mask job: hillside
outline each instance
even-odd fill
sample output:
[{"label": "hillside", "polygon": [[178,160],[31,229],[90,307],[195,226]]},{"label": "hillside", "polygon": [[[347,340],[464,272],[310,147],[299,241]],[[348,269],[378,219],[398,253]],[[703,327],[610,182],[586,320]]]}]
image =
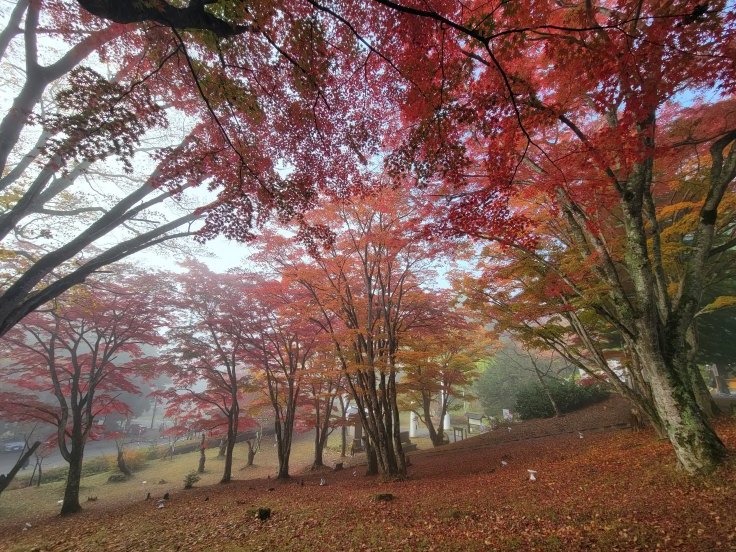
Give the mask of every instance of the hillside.
[{"label": "hillside", "polygon": [[[155,500],[85,512],[71,519],[50,518],[24,531],[20,524],[3,529],[1,550],[203,550],[219,551],[262,550],[322,550],[326,551],[371,550],[561,550],[736,550],[736,524],[731,514],[736,487],[733,462],[712,478],[691,480],[678,472],[668,445],[655,439],[652,433],[626,430],[584,431],[581,439],[578,430],[623,422],[625,412],[615,399],[559,419],[530,421],[444,447],[411,455],[410,479],[399,483],[364,477],[360,465],[338,472],[309,473],[285,483],[262,478],[175,492],[160,510]],[[736,422],[720,421],[717,428],[731,450],[736,446]],[[272,508],[272,519],[262,522],[255,518],[254,508]],[[391,493],[395,499],[386,502],[375,500],[378,493]],[[537,471],[537,481],[529,481],[529,469]],[[327,485],[318,484],[323,476]]]}]

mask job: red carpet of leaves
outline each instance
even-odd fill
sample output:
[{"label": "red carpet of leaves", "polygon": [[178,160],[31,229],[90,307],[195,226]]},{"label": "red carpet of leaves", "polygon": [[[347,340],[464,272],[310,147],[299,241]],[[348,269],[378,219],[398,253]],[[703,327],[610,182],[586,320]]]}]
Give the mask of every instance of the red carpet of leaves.
[{"label": "red carpet of leaves", "polygon": [[[510,433],[504,429],[437,450],[411,455],[410,479],[399,483],[363,477],[363,466],[342,471],[307,475],[287,483],[264,480],[246,481],[176,493],[163,509],[156,509],[156,502],[143,502],[105,511],[87,512],[68,519],[54,518],[23,532],[20,527],[4,528],[0,541],[1,550],[135,551],[153,550],[270,551],[293,550],[345,551],[376,550],[504,550],[577,551],[600,550],[682,550],[715,551],[736,550],[736,477],[734,460],[711,478],[690,479],[678,472],[668,443],[657,441],[651,433],[623,430],[578,432],[582,428],[622,421],[623,410],[613,401],[559,419],[515,425]],[[717,423],[719,432],[731,450],[736,446],[736,423],[730,420]],[[262,523],[255,518],[253,508],[272,507],[273,517]],[[386,502],[375,501],[376,493],[392,493],[396,499]],[[537,482],[529,482],[527,469],[537,470]],[[327,479],[327,486],[318,485],[321,476]],[[522,441],[498,442],[526,436]],[[545,432],[558,435],[540,437]]]}]

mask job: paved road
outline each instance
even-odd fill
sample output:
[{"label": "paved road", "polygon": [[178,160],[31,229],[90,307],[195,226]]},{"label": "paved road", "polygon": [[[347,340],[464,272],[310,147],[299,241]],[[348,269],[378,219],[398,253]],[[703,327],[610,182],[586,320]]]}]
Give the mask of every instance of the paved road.
[{"label": "paved road", "polygon": [[[114,440],[106,440],[104,441],[92,441],[88,442],[85,448],[85,459],[88,459],[103,455],[116,455],[116,446]],[[0,451],[0,474],[8,473],[15,463],[20,455],[20,452],[4,452]],[[67,465],[57,450],[44,460],[43,465],[44,469],[52,468]],[[159,443],[156,439],[158,437],[157,432],[151,434],[150,438],[144,435],[139,442],[134,442],[126,444],[126,448],[144,448],[150,445],[152,441]],[[32,469],[34,461],[32,457],[28,469]],[[160,442],[165,443],[167,439],[163,438]]]}]

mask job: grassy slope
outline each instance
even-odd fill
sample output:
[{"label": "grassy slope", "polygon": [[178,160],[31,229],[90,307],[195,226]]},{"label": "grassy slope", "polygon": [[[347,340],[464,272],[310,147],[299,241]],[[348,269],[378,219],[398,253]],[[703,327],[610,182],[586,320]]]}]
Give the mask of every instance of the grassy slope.
[{"label": "grassy slope", "polygon": [[[413,454],[409,481],[389,482],[363,477],[361,468],[326,474],[328,486],[319,486],[320,474],[308,474],[285,484],[263,479],[174,492],[172,500],[162,509],[142,500],[119,508],[104,507],[102,498],[84,513],[70,519],[48,518],[24,532],[16,522],[6,526],[0,548],[10,550],[241,550],[613,550],[736,550],[736,525],[733,514],[736,480],[733,461],[713,478],[690,480],[677,471],[668,444],[656,441],[651,433],[623,431],[585,433],[583,440],[574,432],[513,442],[495,442],[487,436],[452,445],[445,451]],[[718,429],[732,450],[736,444],[736,422],[721,421]],[[565,420],[563,430],[574,428],[577,420],[589,420],[602,412],[591,410]],[[272,519],[261,524],[248,510],[269,506],[274,512]],[[396,498],[390,502],[375,502],[375,493],[392,492]],[[537,469],[539,480],[531,483],[526,469]],[[515,426],[511,433],[524,431],[523,426]],[[548,427],[559,430],[559,420]]]}]

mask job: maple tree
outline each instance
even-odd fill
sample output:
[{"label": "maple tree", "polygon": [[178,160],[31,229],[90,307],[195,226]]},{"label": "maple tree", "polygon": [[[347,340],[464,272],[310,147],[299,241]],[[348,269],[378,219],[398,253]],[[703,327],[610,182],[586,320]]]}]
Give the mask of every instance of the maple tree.
[{"label": "maple tree", "polygon": [[152,359],[144,357],[143,345],[161,345],[164,341],[158,330],[163,324],[160,289],[156,286],[155,277],[118,277],[99,278],[93,284],[76,288],[45,308],[28,316],[3,338],[2,346],[10,362],[3,370],[3,380],[12,388],[0,394],[0,413],[7,419],[39,422],[53,426],[56,431],[56,444],[62,456],[69,466],[61,513],[70,514],[80,510],[79,490],[85,446],[89,438],[94,438],[98,418],[110,412],[125,412],[129,407],[117,398],[120,392],[134,393],[138,390],[131,379],[152,373]]},{"label": "maple tree", "polygon": [[[376,143],[360,135],[376,135],[394,153],[385,158],[392,173],[405,181],[409,175],[444,200],[437,202],[435,233],[488,239],[545,258],[547,243],[515,201],[528,195],[552,206],[552,215],[569,225],[567,246],[582,252],[608,300],[607,314],[624,338],[631,358],[647,371],[646,389],[651,390],[650,418],[658,418],[684,468],[691,473],[709,471],[721,462],[726,450],[701,413],[689,357],[694,348],[689,336],[702,294],[705,267],[711,258],[735,243],[713,241],[718,208],[736,173],[732,108],[734,16],[727,2],[661,1],[602,3],[512,2],[476,3],[367,0],[325,5],[316,1],[244,3],[195,2],[182,7],[164,2],[154,7],[134,2],[79,0],[90,13],[122,23],[149,21],[180,29],[197,29],[185,39],[200,46],[203,36],[216,37],[209,53],[222,52],[224,73],[238,74],[244,66],[228,60],[246,58],[254,66],[279,58],[267,81],[291,95],[285,104],[293,125],[279,126],[281,151],[299,152],[288,159],[298,170],[313,164],[314,178],[292,179],[278,194],[298,212],[312,203],[315,190],[323,188],[350,194],[349,179],[335,179],[351,167],[344,158],[356,150],[376,154]],[[679,288],[668,290],[656,214],[656,177],[665,165],[699,157],[708,152],[707,177]],[[315,150],[300,148],[306,128],[314,129]],[[713,99],[694,103],[692,97],[705,90],[717,91]],[[262,111],[271,122],[288,120],[277,110]]]},{"label": "maple tree", "polygon": [[279,466],[276,478],[285,479],[290,478],[289,465],[293,435],[297,427],[297,411],[302,401],[303,376],[311,366],[320,342],[320,328],[309,319],[309,311],[304,309],[304,293],[289,280],[271,280],[255,275],[240,275],[244,282],[241,290],[247,302],[247,358],[253,374],[253,387],[259,390],[265,403],[269,405],[273,412],[274,431]]},{"label": "maple tree", "polygon": [[431,324],[429,320],[425,327],[408,337],[397,354],[397,361],[402,367],[402,376],[399,385],[400,398],[399,403],[400,409],[414,411],[428,430],[433,446],[441,446],[449,437],[444,434],[444,420],[455,400],[460,396],[465,400],[471,400],[470,386],[478,376],[477,364],[483,356],[488,355],[489,344],[481,328],[474,328],[461,312],[445,309],[440,306]]},{"label": "maple tree", "polygon": [[435,314],[431,293],[420,288],[433,276],[428,267],[436,251],[417,240],[415,231],[417,212],[403,191],[377,187],[377,194],[342,204],[327,204],[304,216],[307,221],[318,222],[323,232],[335,232],[334,241],[323,248],[321,240],[299,244],[277,235],[270,236],[268,250],[264,255],[285,278],[301,286],[311,299],[315,313],[311,316],[330,340],[365,433],[370,472],[403,477],[406,467],[400,437],[397,377],[399,370],[397,355],[406,333],[425,324]]},{"label": "maple tree", "polygon": [[[401,19],[407,31],[422,29],[424,46],[432,55],[420,58],[418,48],[408,52],[422,91],[407,93],[405,114],[413,126],[390,163],[396,174],[413,174],[447,199],[438,205],[444,215],[432,231],[493,241],[517,252],[512,264],[528,278],[535,263],[547,266],[547,297],[559,299],[559,290],[577,292],[584,277],[598,286],[599,314],[618,331],[630,357],[646,375],[638,384],[650,395],[649,412],[669,438],[684,469],[691,473],[710,471],[724,459],[725,449],[697,404],[688,357],[693,348],[688,335],[699,307],[708,260],[734,245],[733,238],[717,242],[714,232],[720,205],[736,174],[736,155],[732,95],[734,19],[724,3],[709,5],[707,11],[692,3],[652,2],[623,2],[615,5],[536,3],[532,11],[517,3],[500,3],[469,12],[452,5],[431,4],[428,8],[390,4],[407,15]],[[667,178],[679,168],[705,159],[703,191],[694,209],[697,215],[678,285],[669,288],[656,210],[660,174]],[[592,332],[580,337],[600,370],[609,369]],[[718,89],[720,96],[716,102],[691,104],[686,97],[705,87]],[[586,333],[574,302],[555,309],[571,318],[575,332]],[[566,248],[579,258],[576,266],[559,264],[553,253]],[[548,238],[547,226],[564,225],[560,243]],[[528,199],[526,210],[518,205]]]},{"label": "maple tree", "polygon": [[171,333],[171,349],[167,372],[172,382],[168,389],[158,394],[167,401],[166,415],[177,420],[177,425],[190,431],[225,432],[223,444],[225,461],[221,483],[228,483],[232,477],[233,452],[239,432],[256,424],[248,414],[246,392],[249,383],[250,371],[246,358],[249,317],[249,306],[244,296],[239,275],[214,273],[201,263],[190,261],[184,264],[186,272],[177,278],[179,285],[172,303],[180,316]]},{"label": "maple tree", "polygon": [[338,425],[344,427],[344,414],[339,421],[335,415],[335,405],[344,389],[342,383],[343,375],[331,349],[331,347],[322,352],[317,352],[302,377],[302,392],[305,396],[301,414],[307,424],[314,429],[314,457],[312,468],[324,467],[323,454],[329,436]]}]

